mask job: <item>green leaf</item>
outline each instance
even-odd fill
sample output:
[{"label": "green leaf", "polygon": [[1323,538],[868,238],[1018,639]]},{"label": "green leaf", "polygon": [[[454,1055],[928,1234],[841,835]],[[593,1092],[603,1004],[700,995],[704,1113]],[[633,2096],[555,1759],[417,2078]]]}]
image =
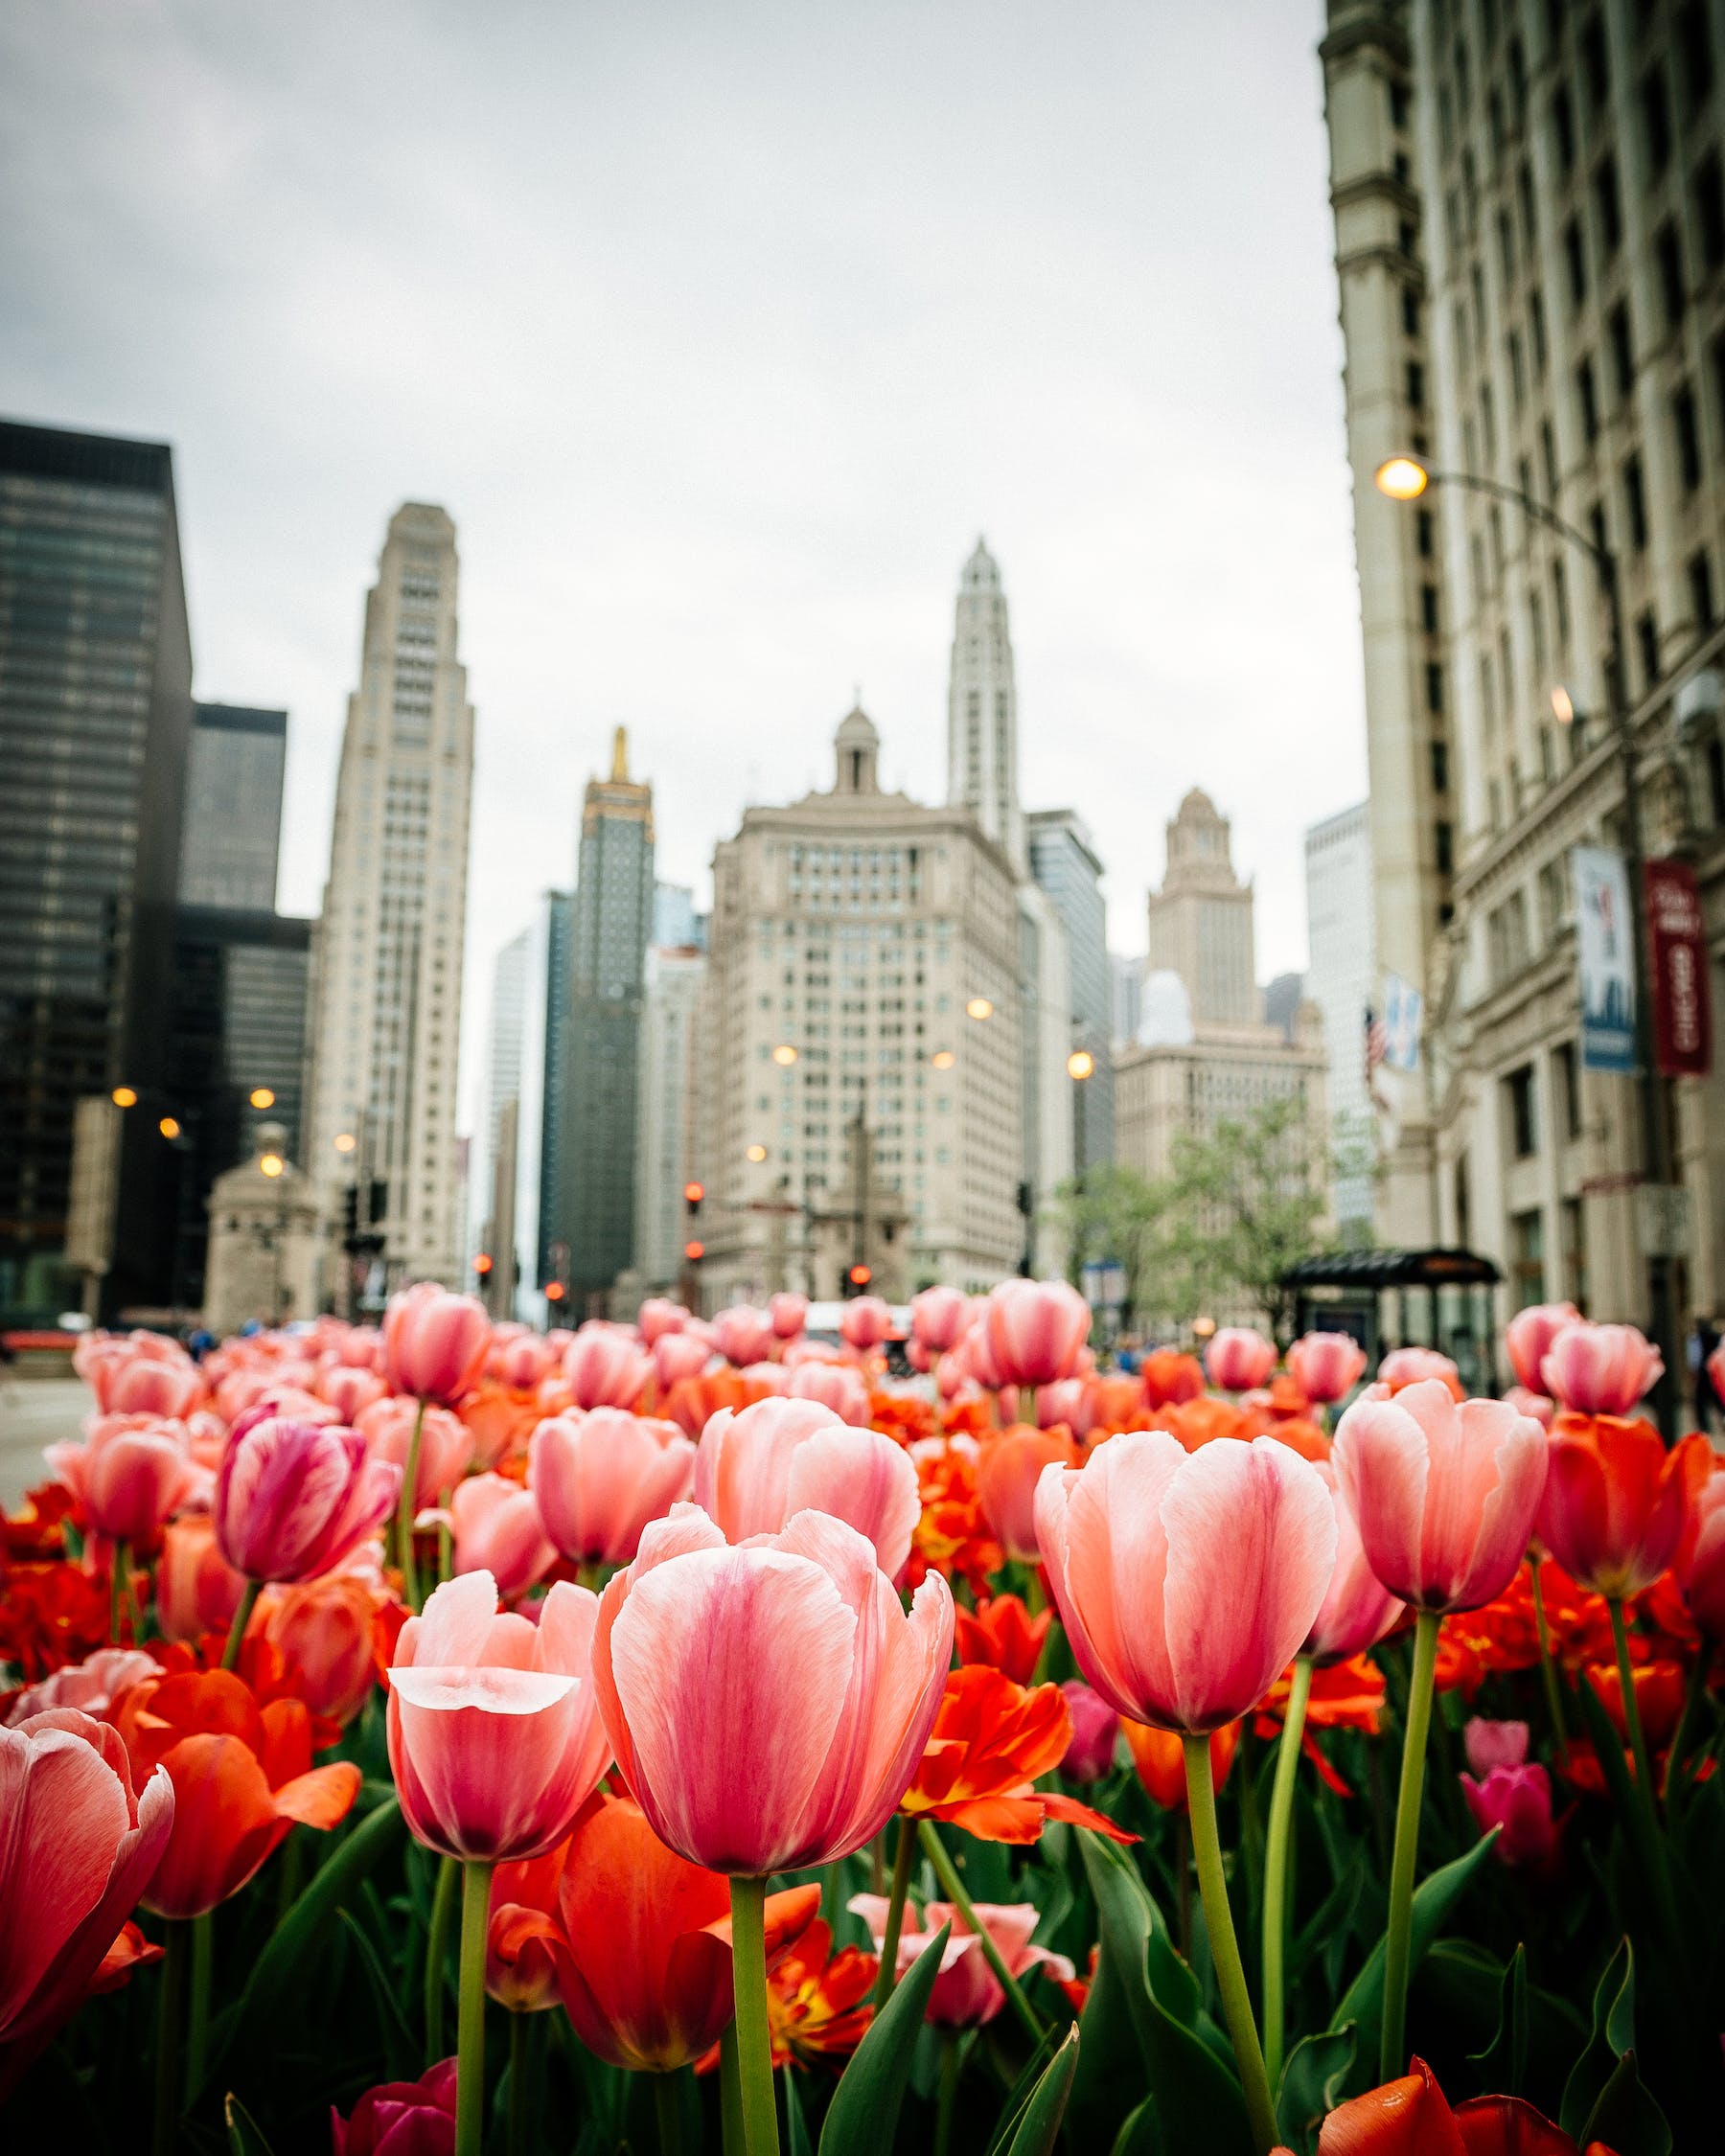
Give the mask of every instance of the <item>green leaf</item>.
[{"label": "green leaf", "polygon": [[1615,1811],[1626,1836],[1633,1836],[1636,1801],[1633,1785],[1625,1758],[1623,1739],[1617,1731],[1591,1682],[1584,1677],[1576,1689],[1588,1734],[1607,1784]]},{"label": "green leaf", "polygon": [[1100,2148],[1122,2128],[1126,2111],[1142,2092],[1146,2052],[1139,2037],[1133,1995],[1142,1989],[1141,1968],[1153,1919],[1150,1898],[1132,1862],[1092,1832],[1078,1834],[1079,1849],[1097,1919],[1098,1960],[1079,2025],[1082,2034],[1080,2060],[1070,2105],[1072,2125],[1070,2138],[1075,2147]]},{"label": "green leaf", "polygon": [[1164,2156],[1153,2098],[1146,2097],[1128,2117],[1115,2140],[1111,2156]]},{"label": "green leaf", "polygon": [[[1410,1976],[1414,1974],[1477,1869],[1489,1856],[1499,1829],[1494,1828],[1460,1857],[1434,1872],[1419,1885],[1413,1897],[1411,1921]],[[1356,2026],[1357,2055],[1359,2062],[1376,2061],[1381,2019],[1386,1940],[1380,1938],[1332,2015],[1331,2029],[1336,2031],[1350,2023]]]},{"label": "green leaf", "polygon": [[1670,2156],[1672,2133],[1661,2108],[1640,2077],[1633,2050],[1621,2057],[1588,2116],[1578,2137],[1578,2146],[1590,2147],[1597,2143],[1610,2148],[1616,2156]]},{"label": "green leaf", "polygon": [[840,2080],[821,2133],[818,2156],[871,2156],[891,2145],[918,2036],[951,1930],[950,1922],[924,1948],[874,2021]]},{"label": "green leaf", "polygon": [[1054,2042],[1055,2030],[1049,2027],[1020,2072],[999,2115],[988,2145],[987,2156],[1003,2156],[1037,2082],[1046,2063]]},{"label": "green leaf", "polygon": [[1277,2129],[1283,2141],[1295,2148],[1307,2146],[1317,2126],[1340,2099],[1342,2088],[1356,2057],[1356,2031],[1352,2025],[1305,2037],[1293,2049],[1284,2068],[1276,2107]]},{"label": "green leaf", "polygon": [[225,2099],[224,2116],[230,2156],[274,2156],[270,2145],[237,2097],[230,2093]]},{"label": "green leaf", "polygon": [[1525,2086],[1529,2045],[1530,2013],[1525,1945],[1518,1943],[1514,1955],[1505,1969],[1501,1990],[1498,2028],[1491,2042],[1470,2058],[1479,2069],[1481,2085],[1496,2093],[1520,2097]]},{"label": "green leaf", "polygon": [[387,2069],[384,2079],[415,2080],[421,2064],[421,2043],[408,2026],[373,1939],[346,1907],[339,1911],[340,1923],[351,1934],[376,2007]]},{"label": "green leaf", "polygon": [[213,2076],[242,2031],[274,2026],[301,1961],[316,1942],[323,1928],[405,1830],[398,1803],[393,1800],[376,1808],[319,1869],[277,1928],[259,1956],[241,1999],[212,2024],[208,2078]]},{"label": "green leaf", "polygon": [[1050,2156],[1060,2130],[1079,2055],[1080,2034],[1075,2025],[1070,2028],[1033,2089],[1021,2117],[1009,2146],[1008,2156]]},{"label": "green leaf", "polygon": [[778,2075],[783,2086],[786,2117],[786,2133],[785,2142],[787,2156],[813,2156],[800,2099],[795,2083],[796,2079],[795,2069],[788,2064]]},{"label": "green leaf", "polygon": [[1591,2034],[1565,2085],[1558,2122],[1582,2147],[1595,2141],[1602,2141],[1622,2156],[1668,2156],[1672,2139],[1663,2112],[1639,2076],[1634,2052],[1635,1973],[1633,1949],[1626,1936],[1611,1958],[1595,1991]]}]

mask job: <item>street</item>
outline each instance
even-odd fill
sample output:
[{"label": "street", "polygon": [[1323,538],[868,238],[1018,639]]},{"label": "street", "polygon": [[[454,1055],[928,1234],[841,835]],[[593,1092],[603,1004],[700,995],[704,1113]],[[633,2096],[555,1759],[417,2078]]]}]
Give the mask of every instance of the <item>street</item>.
[{"label": "street", "polygon": [[31,1379],[13,1376],[0,1394],[0,1505],[13,1510],[27,1488],[46,1479],[42,1449],[52,1442],[81,1437],[83,1419],[94,1404],[85,1384],[75,1378]]}]

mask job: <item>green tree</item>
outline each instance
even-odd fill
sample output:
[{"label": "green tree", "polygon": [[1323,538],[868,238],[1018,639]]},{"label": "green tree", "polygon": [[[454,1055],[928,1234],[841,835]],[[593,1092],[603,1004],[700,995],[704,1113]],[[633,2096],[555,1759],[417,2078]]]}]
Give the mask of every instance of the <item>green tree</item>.
[{"label": "green tree", "polygon": [[1154,1184],[1129,1167],[1107,1163],[1087,1169],[1083,1175],[1061,1185],[1055,1196],[1053,1209],[1065,1231],[1069,1250],[1068,1277],[1078,1286],[1086,1264],[1119,1264],[1124,1276],[1124,1294],[1119,1321],[1122,1332],[1132,1332],[1144,1289],[1146,1269],[1156,1258],[1161,1219],[1169,1195],[1165,1184]]}]

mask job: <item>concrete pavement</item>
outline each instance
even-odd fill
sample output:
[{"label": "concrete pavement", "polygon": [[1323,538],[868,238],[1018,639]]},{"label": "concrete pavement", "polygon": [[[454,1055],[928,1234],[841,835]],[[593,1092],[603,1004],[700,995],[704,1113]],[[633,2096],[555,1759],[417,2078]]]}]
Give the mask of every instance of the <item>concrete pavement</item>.
[{"label": "concrete pavement", "polygon": [[0,1380],[0,1506],[14,1510],[25,1489],[47,1479],[41,1450],[50,1443],[81,1438],[83,1419],[94,1408],[93,1396],[81,1380],[71,1378],[25,1378],[12,1373]]}]

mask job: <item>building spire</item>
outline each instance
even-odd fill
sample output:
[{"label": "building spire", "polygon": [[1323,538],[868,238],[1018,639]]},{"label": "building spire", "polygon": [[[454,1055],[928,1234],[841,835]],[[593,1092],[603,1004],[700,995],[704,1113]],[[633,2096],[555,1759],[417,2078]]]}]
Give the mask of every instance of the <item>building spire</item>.
[{"label": "building spire", "polygon": [[610,776],[612,782],[627,783],[629,779],[628,763],[627,731],[626,726],[620,725],[615,728],[613,740],[613,759]]},{"label": "building spire", "polygon": [[1010,640],[1007,605],[999,565],[980,536],[961,573],[952,651],[949,697],[949,804],[971,809],[986,836],[1005,852],[1021,879],[1026,872],[1026,832],[1018,791],[1015,669]]}]

